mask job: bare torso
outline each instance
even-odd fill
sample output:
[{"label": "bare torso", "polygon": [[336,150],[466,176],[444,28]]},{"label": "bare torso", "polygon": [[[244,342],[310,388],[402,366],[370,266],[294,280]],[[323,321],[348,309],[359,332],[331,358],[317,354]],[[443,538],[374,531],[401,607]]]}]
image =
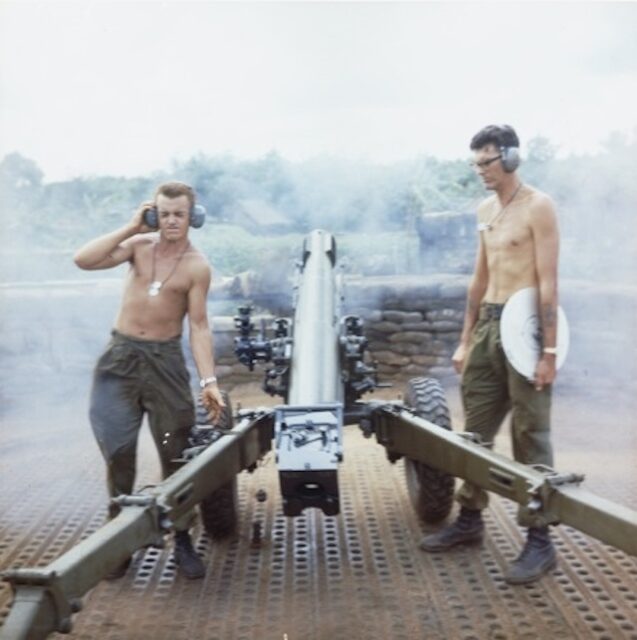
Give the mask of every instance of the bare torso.
[{"label": "bare torso", "polygon": [[[115,322],[115,327],[119,332],[133,337],[150,340],[166,340],[182,334],[183,321],[188,309],[188,295],[193,285],[195,269],[207,268],[207,263],[202,255],[190,245],[180,259],[181,251],[162,252],[163,247],[154,248],[158,239],[145,237],[136,242],[125,285],[121,307]],[[164,282],[157,296],[148,295],[153,276],[153,254],[156,250],[154,280]]]},{"label": "bare torso", "polygon": [[485,251],[488,271],[488,286],[482,301],[503,304],[514,293],[522,288],[539,286],[536,265],[536,251],[530,218],[546,196],[540,192],[526,185],[522,185],[512,202],[507,206],[503,214],[498,217],[501,207],[498,197],[494,195],[482,202],[478,209],[478,223],[486,225],[495,219],[490,230],[481,230],[481,237]]}]

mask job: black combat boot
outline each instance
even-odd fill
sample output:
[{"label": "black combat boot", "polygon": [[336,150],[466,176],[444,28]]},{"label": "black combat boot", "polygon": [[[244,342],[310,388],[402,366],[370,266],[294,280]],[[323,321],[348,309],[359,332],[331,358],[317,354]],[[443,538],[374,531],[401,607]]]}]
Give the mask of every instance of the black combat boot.
[{"label": "black combat boot", "polygon": [[188,531],[177,531],[175,535],[174,560],[181,574],[188,579],[201,579],[205,574],[205,568],[202,561],[193,547],[191,539]]},{"label": "black combat boot", "polygon": [[522,551],[506,573],[504,579],[508,584],[517,585],[532,583],[557,565],[556,554],[549,535],[548,527],[536,528],[528,528],[527,541]]},{"label": "black combat boot", "polygon": [[458,517],[453,523],[434,533],[425,536],[420,543],[420,548],[428,552],[443,551],[447,550],[457,545],[475,543],[482,540],[484,528],[480,510],[474,510],[461,507],[460,513]]}]

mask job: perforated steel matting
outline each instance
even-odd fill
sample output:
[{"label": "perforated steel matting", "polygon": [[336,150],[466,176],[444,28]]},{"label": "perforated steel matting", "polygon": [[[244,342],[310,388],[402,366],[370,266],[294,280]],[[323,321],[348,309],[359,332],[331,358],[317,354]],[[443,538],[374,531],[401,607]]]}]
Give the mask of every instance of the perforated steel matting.
[{"label": "perforated steel matting", "polygon": [[[560,560],[558,568],[535,585],[512,587],[503,582],[502,572],[521,548],[522,532],[515,523],[515,505],[494,496],[486,513],[487,533],[484,544],[431,555],[417,549],[422,530],[409,505],[401,462],[391,466],[382,447],[363,437],[355,426],[346,428],[344,462],[340,469],[341,515],[332,518],[312,509],[293,520],[282,515],[276,470],[270,457],[252,474],[240,474],[240,532],[235,539],[213,544],[198,526],[194,531],[197,549],[204,559],[208,572],[202,581],[188,581],[176,574],[171,548],[139,550],[125,578],[111,582],[103,581],[84,598],[84,610],[74,618],[74,631],[66,637],[89,640],[297,640],[384,639],[505,640],[558,639],[637,640],[637,560],[565,526],[553,530]],[[64,448],[57,444],[56,430],[43,423],[39,428],[45,446],[28,454],[20,435],[3,437],[3,473],[12,478],[0,495],[2,530],[0,541],[0,566],[42,566],[97,528],[105,519],[102,464],[89,434],[83,431],[65,448],[74,451],[74,464],[41,471]],[[148,438],[144,439],[140,484],[153,480],[156,472]],[[5,584],[0,591],[0,619],[6,618],[12,594]],[[259,503],[254,496],[260,488],[267,492],[268,500]],[[262,530],[261,544],[254,544],[255,524]],[[632,477],[624,489],[631,491]],[[633,493],[623,502],[635,501]]]}]

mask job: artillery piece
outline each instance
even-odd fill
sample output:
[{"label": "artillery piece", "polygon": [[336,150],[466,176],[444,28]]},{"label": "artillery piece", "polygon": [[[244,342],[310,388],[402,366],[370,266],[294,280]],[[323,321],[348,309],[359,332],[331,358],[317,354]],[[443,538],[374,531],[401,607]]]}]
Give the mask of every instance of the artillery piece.
[{"label": "artillery piece", "polygon": [[337,273],[336,243],[329,233],[314,230],[304,241],[294,294],[294,319],[275,319],[270,339],[264,326],[256,337],[249,307],[241,308],[235,322],[239,334],[234,343],[238,359],[252,369],[258,363],[266,363],[264,390],[285,400],[275,408],[240,410],[234,418],[228,410],[219,425],[193,427],[190,446],[183,454],[183,467],[159,484],[133,495],[116,498],[122,508],[118,516],[44,568],[9,570],[3,574],[15,590],[12,608],[0,634],[2,640],[45,638],[51,631],[70,632],[73,614],[81,609],[81,597],[138,548],[160,544],[177,519],[199,504],[205,529],[214,536],[229,532],[237,521],[236,478],[242,470],[253,470],[267,451],[275,450],[285,515],[294,516],[311,506],[333,516],[339,513],[338,466],[344,461],[342,426],[358,423],[364,434],[384,446],[391,463],[404,456],[409,496],[419,516],[430,523],[444,519],[451,509],[454,477],[459,477],[527,506],[546,524],[565,523],[633,555],[637,555],[637,512],[595,496],[581,487],[582,475],[560,474],[551,468],[522,465],[490,450],[469,434],[452,433],[443,389],[436,379],[418,378],[409,381],[404,402],[361,401],[363,394],[379,386],[375,365],[367,361],[362,319],[352,315],[342,316],[343,280]]}]

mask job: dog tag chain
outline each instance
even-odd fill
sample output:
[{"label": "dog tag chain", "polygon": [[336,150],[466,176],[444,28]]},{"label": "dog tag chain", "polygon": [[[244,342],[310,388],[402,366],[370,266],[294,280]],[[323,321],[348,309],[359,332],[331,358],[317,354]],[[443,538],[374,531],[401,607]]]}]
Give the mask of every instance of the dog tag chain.
[{"label": "dog tag chain", "polygon": [[504,214],[509,206],[513,201],[522,187],[521,181],[513,194],[505,205],[497,212],[492,216],[488,222],[484,223],[478,223],[478,232],[487,231],[491,231],[498,220],[503,217]]},{"label": "dog tag chain", "polygon": [[157,242],[153,247],[151,282],[148,289],[148,295],[152,297],[159,295],[160,291],[163,286],[175,272],[181,260],[189,248],[191,244],[188,242],[184,249],[177,258],[168,276],[162,281],[155,279],[156,265]]}]

